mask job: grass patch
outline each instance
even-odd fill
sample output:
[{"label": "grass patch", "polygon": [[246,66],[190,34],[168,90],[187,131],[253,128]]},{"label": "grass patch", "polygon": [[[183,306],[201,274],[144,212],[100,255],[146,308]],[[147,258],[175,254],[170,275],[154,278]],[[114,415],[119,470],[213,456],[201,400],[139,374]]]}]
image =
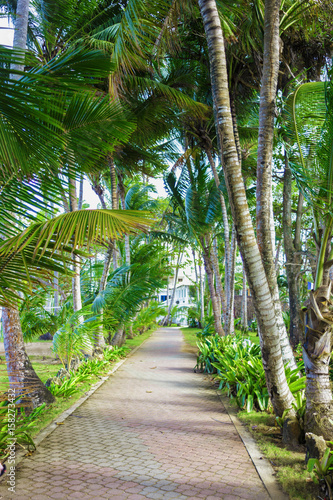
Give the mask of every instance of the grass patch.
[{"label": "grass patch", "polygon": [[151,329],[141,334],[136,336],[131,339],[126,339],[125,343],[124,345],[132,350],[136,347],[140,345],[152,335],[156,330],[156,328]]},{"label": "grass patch", "polygon": [[[43,363],[38,362],[44,357],[40,356],[33,356],[37,360],[34,362],[32,362],[32,366],[44,384],[48,378],[55,376],[61,367],[61,362],[48,364],[47,361]],[[5,392],[8,388],[9,384],[8,383],[8,377],[7,372],[6,365],[5,361],[1,361],[0,366],[0,388],[1,392]]]},{"label": "grass patch", "polygon": [[198,340],[196,334],[201,332],[203,330],[198,328],[183,327],[181,330],[182,331],[185,342],[192,347],[198,348],[197,347],[197,342]]},{"label": "grass patch", "polygon": [[270,462],[276,471],[276,476],[282,487],[289,495],[290,500],[312,500],[318,497],[318,488],[310,478],[305,466],[305,447],[300,447],[299,451],[291,451],[285,448],[282,442],[279,430],[275,425],[275,416],[262,412],[255,412],[247,413],[241,410],[237,415],[240,420],[245,423],[247,427],[255,439],[261,451]]}]

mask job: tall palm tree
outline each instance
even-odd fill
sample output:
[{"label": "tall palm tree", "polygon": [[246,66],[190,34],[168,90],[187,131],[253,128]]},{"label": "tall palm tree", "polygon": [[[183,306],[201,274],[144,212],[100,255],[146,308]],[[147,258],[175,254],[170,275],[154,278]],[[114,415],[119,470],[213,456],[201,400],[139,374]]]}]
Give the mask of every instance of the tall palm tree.
[{"label": "tall palm tree", "polygon": [[[244,262],[249,283],[254,300],[259,326],[263,360],[268,390],[276,414],[281,415],[283,411],[290,408],[293,399],[285,377],[280,347],[279,334],[276,323],[271,293],[256,240],[246,199],[246,195],[236,147],[231,114],[226,62],[223,35],[216,2],[212,0],[199,0],[199,5],[204,25],[209,52],[212,88],[214,102],[217,133],[219,138],[221,161],[224,167],[225,177],[234,221],[236,226],[238,243]],[[264,30],[276,29],[270,24],[269,18]],[[267,16],[272,2],[267,0]],[[268,57],[266,64],[270,61]]]},{"label": "tall palm tree", "polygon": [[315,229],[314,238],[318,249],[314,288],[310,293],[303,312],[303,323],[305,327],[305,341],[303,345],[303,355],[307,378],[306,394],[307,398],[305,424],[307,430],[330,439],[333,428],[333,402],[331,386],[329,378],[329,362],[331,354],[331,340],[333,320],[331,309],[332,299],[329,271],[333,261],[332,239],[333,235],[332,199],[333,179],[332,175],[333,167],[333,115],[332,110],[333,94],[332,73],[328,83],[320,82],[307,83],[300,86],[289,96],[287,103],[287,112],[290,152],[294,159],[294,171],[298,184],[312,209]]}]

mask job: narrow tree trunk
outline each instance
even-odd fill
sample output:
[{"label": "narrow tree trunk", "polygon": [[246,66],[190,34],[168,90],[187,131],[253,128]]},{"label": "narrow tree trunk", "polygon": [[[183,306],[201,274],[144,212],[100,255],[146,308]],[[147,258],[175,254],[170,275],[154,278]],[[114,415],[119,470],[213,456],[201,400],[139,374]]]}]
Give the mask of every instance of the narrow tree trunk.
[{"label": "narrow tree trunk", "polygon": [[[291,205],[292,183],[292,174],[289,166],[288,159],[285,152],[285,169],[284,178],[283,201],[283,228],[284,246],[286,258],[286,269],[288,286],[290,318],[290,330],[289,332],[291,345],[296,346],[299,342],[302,335],[302,328],[300,316],[299,285],[299,275],[301,267],[301,258],[299,254],[297,255],[294,241],[300,242],[299,228],[297,232],[297,237],[293,241],[292,232]],[[300,206],[300,212],[302,211]]]},{"label": "narrow tree trunk", "polygon": [[[13,48],[24,50],[26,49],[27,37],[28,26],[29,8],[29,0],[17,0],[16,13],[15,26],[13,42]],[[24,70],[24,54],[22,57],[22,63],[18,64],[13,64],[12,67],[13,70],[23,72]],[[22,75],[12,74],[11,78],[16,80],[20,79]]]},{"label": "narrow tree trunk", "polygon": [[281,245],[281,240],[279,240],[275,255],[275,266],[276,274],[279,275],[279,264],[280,252],[282,244]]},{"label": "narrow tree trunk", "polygon": [[54,314],[55,316],[58,315],[59,301],[59,280],[58,278],[59,274],[56,270],[54,273]]},{"label": "narrow tree trunk", "polygon": [[226,314],[227,308],[227,303],[225,294],[223,288],[222,284],[220,271],[219,267],[219,263],[217,245],[217,240],[215,236],[213,243],[211,255],[213,268],[214,270],[216,285],[216,292],[219,299],[224,319]]},{"label": "narrow tree trunk", "polygon": [[123,325],[121,325],[116,332],[111,341],[111,345],[120,347],[121,346],[124,344],[126,337],[125,331]]},{"label": "narrow tree trunk", "polygon": [[82,173],[80,177],[79,188],[79,195],[78,206],[78,210],[81,210],[83,205],[83,194],[84,180],[84,176]]},{"label": "narrow tree trunk", "polygon": [[[72,280],[73,307],[75,313],[76,312],[83,308],[82,307],[81,290],[80,275],[81,267],[80,258],[74,254],[71,255],[74,261],[73,270],[75,274]],[[70,204],[70,208],[71,212],[78,211],[78,205],[76,189],[76,184],[75,179],[69,178],[69,188]]]},{"label": "narrow tree trunk", "polygon": [[199,270],[200,288],[200,319],[201,325],[203,328],[204,322],[204,277],[202,271],[202,267],[200,263],[198,266]]},{"label": "narrow tree trunk", "polygon": [[[231,294],[230,271],[231,262],[230,235],[229,224],[226,205],[222,192],[219,190],[219,194],[221,207],[224,230],[225,258],[225,298],[221,297],[221,302],[225,324],[228,325],[229,323],[229,317]],[[209,161],[214,178],[216,187],[219,189],[220,181],[213,157],[211,151],[206,147],[206,154]]]},{"label": "narrow tree trunk", "polygon": [[[122,210],[126,210],[125,199],[125,188],[122,175],[118,174],[118,188],[121,205]],[[125,261],[127,266],[130,266],[131,262],[130,249],[130,238],[129,234],[125,234],[124,236],[125,256]]]},{"label": "narrow tree trunk", "polygon": [[192,251],[194,267],[195,274],[196,288],[196,294],[197,302],[199,305],[200,295],[200,286],[198,272],[197,268],[195,251],[193,247],[192,246]]},{"label": "narrow tree trunk", "polygon": [[236,227],[238,243],[246,269],[247,276],[253,298],[261,334],[261,349],[268,391],[276,414],[281,416],[283,411],[290,408],[293,398],[287,383],[282,358],[278,331],[276,323],[274,306],[258,246],[255,237],[248,205],[234,137],[230,106],[227,71],[223,35],[218,11],[215,0],[198,0],[205,30],[208,45],[211,74],[212,89],[218,141],[221,155],[221,162],[224,168],[225,178],[234,222]]},{"label": "narrow tree trunk", "polygon": [[163,326],[167,326],[169,325],[171,312],[173,306],[177,285],[179,269],[181,264],[183,254],[183,250],[182,248],[179,252],[176,266],[175,273],[174,284],[172,292],[171,299],[170,304],[169,302],[168,312],[162,324]]},{"label": "narrow tree trunk", "polygon": [[243,270],[242,268],[243,274],[243,279],[242,300],[242,311],[241,315],[242,323],[243,328],[247,330],[248,329],[248,325],[247,304],[247,286],[246,273],[244,263],[243,266]]},{"label": "narrow tree trunk", "polygon": [[204,238],[200,238],[203,252],[203,256],[205,269],[207,277],[208,284],[212,305],[214,320],[214,326],[216,333],[221,336],[225,335],[222,325],[221,320],[221,309],[219,301],[218,302],[214,282],[214,271],[212,263],[211,253],[209,245],[208,237]]},{"label": "narrow tree trunk", "polygon": [[281,342],[281,351],[284,364],[288,364],[292,369],[297,368],[284,323],[278,290],[274,257],[272,233],[272,162],[275,112],[275,105],[279,66],[280,39],[279,34],[279,13],[281,0],[265,0],[265,22],[263,72],[261,84],[259,118],[259,138],[258,143],[256,208],[257,232],[257,240],[274,305]]},{"label": "narrow tree trunk", "polygon": [[44,403],[52,403],[55,399],[51,392],[44,385],[35,372],[32,366],[24,346],[23,337],[18,309],[16,307],[2,308],[3,333],[7,370],[10,388],[15,397],[21,396],[20,405],[24,406],[28,412]]},{"label": "narrow tree trunk", "polygon": [[[118,209],[118,201],[117,186],[116,171],[113,159],[111,155],[109,155],[108,160],[110,174],[111,190],[111,195],[112,209]],[[113,268],[114,272],[118,267],[117,256],[118,251],[117,250],[117,246],[115,243],[113,253]]]},{"label": "narrow tree trunk", "polygon": [[232,232],[230,250],[229,275],[228,281],[229,283],[229,296],[227,317],[226,326],[226,334],[231,335],[235,334],[234,325],[234,305],[235,285],[234,287],[235,281],[235,272],[236,256],[237,246],[235,225],[233,223],[232,228]]}]

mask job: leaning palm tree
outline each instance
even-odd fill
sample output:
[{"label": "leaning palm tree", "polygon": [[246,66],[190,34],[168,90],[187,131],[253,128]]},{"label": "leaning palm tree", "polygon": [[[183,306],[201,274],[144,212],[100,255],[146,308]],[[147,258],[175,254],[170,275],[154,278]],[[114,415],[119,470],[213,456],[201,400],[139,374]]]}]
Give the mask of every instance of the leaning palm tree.
[{"label": "leaning palm tree", "polygon": [[150,216],[145,217],[145,213],[102,210],[83,210],[61,215],[51,220],[32,223],[24,231],[2,242],[0,246],[0,303],[4,306],[3,311],[4,340],[8,375],[11,388],[15,391],[16,395],[25,395],[25,401],[35,407],[45,401],[50,402],[54,399],[34,372],[24,347],[23,338],[17,304],[19,297],[18,292],[25,293],[31,293],[35,285],[39,285],[42,279],[50,281],[50,271],[65,272],[72,260],[72,253],[80,253],[76,248],[96,243],[105,244],[110,238],[117,239],[126,232],[145,228]]},{"label": "leaning palm tree", "polygon": [[303,310],[303,322],[305,330],[305,341],[303,347],[303,355],[307,379],[306,393],[307,401],[306,405],[305,426],[308,431],[331,439],[333,427],[333,401],[329,373],[329,364],[331,353],[331,342],[333,323],[331,283],[329,275],[329,271],[333,263],[333,249],[332,245],[333,229],[333,116],[332,108],[333,100],[333,83],[332,78],[328,83],[320,82],[307,83],[300,86],[292,93],[287,102],[287,111],[289,139],[289,153],[293,158],[294,171],[298,185],[312,208],[314,225],[314,237],[318,251],[315,283]]},{"label": "leaning palm tree", "polygon": [[[8,202],[2,204],[1,234],[4,240],[1,245],[1,303],[6,307],[4,311],[4,323],[7,364],[11,384],[21,393],[26,392],[28,387],[33,406],[53,399],[33,371],[25,351],[17,307],[17,292],[28,293],[40,277],[44,277],[47,270],[62,271],[64,264],[60,265],[62,253],[75,252],[77,246],[99,234],[98,239],[103,242],[106,234],[116,238],[125,231],[106,215],[90,211],[85,214],[78,213],[77,217],[85,221],[80,231],[76,218],[44,220],[28,225],[35,207],[43,204],[36,186],[43,186],[44,191],[49,191],[46,204],[57,201],[59,193],[53,198],[55,186],[62,187],[57,177],[59,170],[59,158],[63,158],[63,164],[73,175],[75,163],[72,158],[80,159],[81,163],[88,163],[100,157],[110,145],[105,146],[101,136],[101,123],[116,142],[123,137],[123,126],[127,128],[127,123],[114,122],[113,133],[107,126],[118,114],[110,103],[96,97],[89,87],[84,87],[89,73],[89,85],[96,76],[101,77],[109,75],[110,65],[107,57],[99,51],[88,52],[77,49],[50,62],[46,68],[38,68],[22,76],[21,80],[13,82],[5,65],[0,77],[2,86],[0,127],[1,131],[0,160],[3,174],[2,183],[2,200]],[[8,66],[12,66],[16,54],[3,48],[0,55],[3,62]],[[94,128],[81,126],[88,122],[94,122]],[[16,216],[24,212],[25,218]],[[19,185],[17,192],[12,190]],[[32,391],[31,384],[36,386]],[[79,151],[79,155],[72,152]]]}]

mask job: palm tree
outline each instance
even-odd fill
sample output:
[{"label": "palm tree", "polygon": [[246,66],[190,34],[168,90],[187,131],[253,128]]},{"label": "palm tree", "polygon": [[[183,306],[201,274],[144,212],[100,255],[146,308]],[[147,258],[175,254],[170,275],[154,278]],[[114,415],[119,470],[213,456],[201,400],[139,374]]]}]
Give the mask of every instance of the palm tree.
[{"label": "palm tree", "polygon": [[105,289],[97,294],[93,302],[93,310],[98,312],[103,308],[103,318],[104,324],[109,331],[113,333],[111,340],[112,345],[118,345],[124,342],[126,333],[126,327],[130,326],[143,303],[154,297],[158,289],[162,287],[165,283],[165,277],[168,271],[168,265],[167,252],[158,240],[148,238],[148,243],[146,240],[147,236],[138,235],[133,241],[132,258],[132,262],[130,266],[125,265],[121,266],[110,274]]},{"label": "palm tree", "polygon": [[[246,273],[254,300],[257,318],[259,323],[263,362],[265,370],[268,391],[276,414],[281,415],[283,411],[290,408],[293,398],[285,377],[280,347],[279,334],[276,323],[271,293],[256,240],[246,199],[246,195],[236,147],[231,114],[226,63],[223,35],[217,7],[215,0],[199,0],[199,5],[204,25],[208,46],[211,71],[211,77],[217,133],[219,138],[220,144],[221,161],[224,167],[225,177],[234,221],[236,226],[238,243],[246,269]],[[271,2],[267,0],[266,16],[268,15]],[[273,26],[268,22],[264,29],[269,31]],[[266,64],[270,61],[267,51],[266,53],[268,58]]]},{"label": "palm tree", "polygon": [[[177,182],[174,172],[170,173],[167,179],[169,191],[172,196],[172,201],[182,225],[186,227],[186,231],[196,240],[202,252],[212,304],[214,317],[214,324],[216,331],[219,335],[224,335],[224,331],[221,323],[221,304],[218,298],[214,282],[214,269],[213,246],[220,206],[218,189],[210,183],[207,174],[207,168],[199,158],[192,163],[189,158],[186,163],[188,168],[184,168]],[[175,221],[174,216],[171,220]]]},{"label": "palm tree", "polygon": [[329,363],[331,352],[331,334],[333,322],[331,310],[331,282],[329,276],[329,271],[333,261],[332,241],[333,231],[332,205],[333,133],[333,123],[332,104],[333,96],[332,73],[328,83],[320,82],[307,83],[298,87],[288,98],[286,116],[288,120],[289,155],[293,158],[294,172],[299,186],[312,209],[315,230],[314,235],[317,250],[317,263],[314,287],[306,303],[302,315],[305,328],[305,341],[303,345],[303,356],[307,378],[306,394],[307,398],[305,424],[307,430],[328,439],[332,434],[333,401],[329,375]]},{"label": "palm tree", "polygon": [[34,284],[40,284],[40,278],[49,277],[50,271],[66,272],[66,268],[71,261],[66,255],[71,255],[74,248],[98,242],[106,242],[110,237],[117,238],[130,228],[134,229],[139,228],[143,229],[148,221],[144,216],[138,217],[137,212],[109,211],[105,210],[93,211],[83,210],[61,215],[51,220],[33,223],[20,233],[4,241],[0,246],[0,300],[3,306],[3,328],[7,368],[10,385],[15,391],[17,395],[23,394],[34,407],[45,401],[51,402],[52,398],[33,370],[24,347],[22,331],[17,306],[17,289],[27,293],[31,291]]}]

